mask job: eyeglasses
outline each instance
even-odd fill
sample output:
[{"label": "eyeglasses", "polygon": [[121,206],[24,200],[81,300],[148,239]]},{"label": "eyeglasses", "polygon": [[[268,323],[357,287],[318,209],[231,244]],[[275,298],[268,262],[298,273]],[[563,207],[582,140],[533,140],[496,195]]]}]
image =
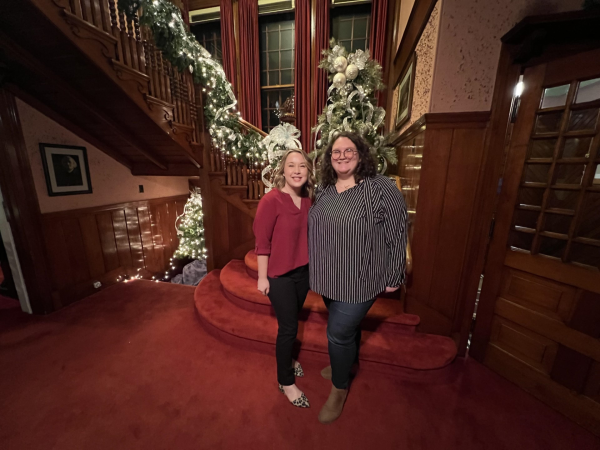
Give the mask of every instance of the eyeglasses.
[{"label": "eyeglasses", "polygon": [[[355,153],[357,153],[357,150],[349,148],[343,151],[343,152],[345,158],[350,159],[354,156]],[[342,154],[341,150],[333,150],[331,154],[332,158],[332,159],[336,160],[340,158]]]}]

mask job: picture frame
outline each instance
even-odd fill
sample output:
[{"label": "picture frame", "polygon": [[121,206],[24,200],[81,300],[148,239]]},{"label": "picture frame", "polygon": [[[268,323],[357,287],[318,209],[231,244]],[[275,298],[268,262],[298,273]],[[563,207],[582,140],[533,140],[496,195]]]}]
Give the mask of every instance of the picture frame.
[{"label": "picture frame", "polygon": [[395,127],[397,129],[401,127],[410,119],[412,106],[415,77],[416,67],[416,55],[414,52],[406,68],[400,78],[395,90],[397,101]]},{"label": "picture frame", "polygon": [[92,186],[87,155],[86,147],[56,144],[40,143],[39,145],[48,193],[49,196],[58,196],[84,194],[92,193]]}]

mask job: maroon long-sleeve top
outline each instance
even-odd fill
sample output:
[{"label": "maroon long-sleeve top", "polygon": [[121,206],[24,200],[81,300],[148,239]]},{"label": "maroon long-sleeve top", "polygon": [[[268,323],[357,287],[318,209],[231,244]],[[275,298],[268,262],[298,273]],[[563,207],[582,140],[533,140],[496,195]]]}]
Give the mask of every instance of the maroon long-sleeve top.
[{"label": "maroon long-sleeve top", "polygon": [[253,226],[255,238],[255,251],[257,255],[268,255],[269,259],[267,275],[271,278],[275,278],[301,266],[308,264],[308,234],[307,230],[308,214],[312,201],[308,198],[301,198],[301,209],[295,205],[290,195],[282,192],[274,188],[261,199],[259,203]]}]

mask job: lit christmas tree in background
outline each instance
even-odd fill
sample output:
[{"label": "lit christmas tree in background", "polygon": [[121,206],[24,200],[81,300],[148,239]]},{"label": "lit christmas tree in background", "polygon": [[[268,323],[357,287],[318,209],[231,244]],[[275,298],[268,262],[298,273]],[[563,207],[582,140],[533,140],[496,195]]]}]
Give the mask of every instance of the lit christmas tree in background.
[{"label": "lit christmas tree in background", "polygon": [[179,246],[174,255],[175,258],[207,259],[207,251],[205,247],[202,202],[201,196],[199,188],[195,188],[185,205],[183,214],[177,218],[176,225],[177,233],[179,237]]}]

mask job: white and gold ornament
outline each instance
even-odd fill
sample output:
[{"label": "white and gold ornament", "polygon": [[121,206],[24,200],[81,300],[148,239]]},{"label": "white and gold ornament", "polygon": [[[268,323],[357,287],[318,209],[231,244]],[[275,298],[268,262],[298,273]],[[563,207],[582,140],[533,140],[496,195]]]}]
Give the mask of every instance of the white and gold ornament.
[{"label": "white and gold ornament", "polygon": [[345,74],[340,72],[335,75],[333,79],[333,85],[337,88],[339,89],[345,86],[346,82],[346,78]]},{"label": "white and gold ornament", "polygon": [[357,66],[355,64],[351,64],[346,67],[345,71],[345,75],[348,81],[349,80],[354,80],[358,75],[359,70]]},{"label": "white and gold ornament", "polygon": [[343,56],[340,56],[336,57],[333,63],[333,66],[335,70],[339,73],[341,73],[345,71],[347,67],[348,63],[347,59]]}]

